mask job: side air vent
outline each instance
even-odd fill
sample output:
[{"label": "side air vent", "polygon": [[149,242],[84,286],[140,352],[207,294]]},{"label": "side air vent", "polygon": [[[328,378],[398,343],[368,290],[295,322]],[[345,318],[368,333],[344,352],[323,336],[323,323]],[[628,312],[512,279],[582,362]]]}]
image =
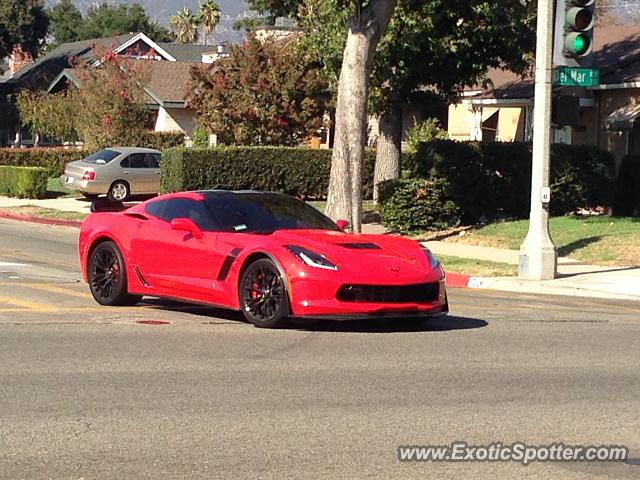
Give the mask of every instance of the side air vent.
[{"label": "side air vent", "polygon": [[378,250],[382,248],[373,243],[340,243],[336,245],[346,248],[357,250]]}]

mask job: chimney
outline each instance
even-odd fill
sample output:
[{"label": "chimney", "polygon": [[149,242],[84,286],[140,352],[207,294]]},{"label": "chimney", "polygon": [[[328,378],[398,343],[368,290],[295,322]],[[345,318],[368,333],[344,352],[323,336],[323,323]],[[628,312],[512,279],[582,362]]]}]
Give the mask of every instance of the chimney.
[{"label": "chimney", "polygon": [[32,58],[29,52],[23,52],[21,47],[19,45],[15,45],[9,57],[9,72],[10,76],[15,75],[18,71],[32,62]]}]

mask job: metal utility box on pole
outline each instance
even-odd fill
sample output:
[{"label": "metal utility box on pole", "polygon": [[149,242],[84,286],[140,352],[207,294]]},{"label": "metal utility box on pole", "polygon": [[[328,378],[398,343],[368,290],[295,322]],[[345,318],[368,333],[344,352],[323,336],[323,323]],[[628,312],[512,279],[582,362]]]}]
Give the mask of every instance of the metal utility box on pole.
[{"label": "metal utility box on pole", "polygon": [[535,60],[534,130],[533,135],[531,208],[528,233],[520,249],[519,277],[535,280],[546,280],[555,278],[557,273],[557,253],[549,233],[549,211],[550,191],[549,187],[551,135],[551,110],[553,71],[552,57],[553,49],[553,33],[554,9],[553,0],[538,0],[537,25],[537,36]]}]

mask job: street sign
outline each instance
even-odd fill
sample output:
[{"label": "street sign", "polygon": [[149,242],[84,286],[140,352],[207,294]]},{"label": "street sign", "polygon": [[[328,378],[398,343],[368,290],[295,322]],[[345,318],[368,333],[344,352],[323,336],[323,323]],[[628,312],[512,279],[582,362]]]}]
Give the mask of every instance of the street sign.
[{"label": "street sign", "polygon": [[599,86],[599,69],[592,69],[568,67],[559,67],[554,70],[554,84],[560,86],[588,87]]}]

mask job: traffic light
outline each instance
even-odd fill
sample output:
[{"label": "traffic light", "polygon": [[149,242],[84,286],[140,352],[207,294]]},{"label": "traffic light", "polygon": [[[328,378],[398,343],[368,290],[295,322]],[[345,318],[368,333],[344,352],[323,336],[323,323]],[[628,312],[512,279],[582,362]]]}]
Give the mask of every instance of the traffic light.
[{"label": "traffic light", "polygon": [[589,56],[593,48],[593,36],[595,0],[556,0],[556,14],[554,36],[554,44],[553,61],[556,66],[588,66]]}]

